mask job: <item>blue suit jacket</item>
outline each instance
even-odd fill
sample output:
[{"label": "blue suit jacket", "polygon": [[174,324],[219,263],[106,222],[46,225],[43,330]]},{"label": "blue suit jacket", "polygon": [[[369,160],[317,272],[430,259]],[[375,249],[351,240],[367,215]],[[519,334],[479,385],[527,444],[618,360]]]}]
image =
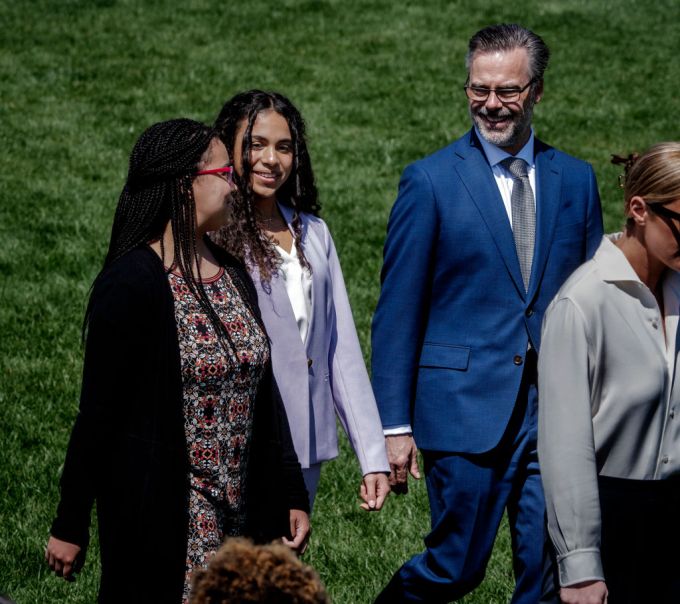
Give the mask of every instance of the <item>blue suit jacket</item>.
[{"label": "blue suit jacket", "polygon": [[384,427],[412,424],[417,445],[423,449],[452,452],[480,453],[491,449],[499,442],[512,413],[520,384],[528,343],[539,350],[541,323],[545,309],[569,274],[593,254],[603,234],[600,202],[592,166],[535,140],[537,221],[535,249],[529,291],[525,293],[510,224],[491,169],[473,130],[454,143],[405,169],[389,221],[384,253],[381,296],[373,319],[372,340],[373,385]]}]

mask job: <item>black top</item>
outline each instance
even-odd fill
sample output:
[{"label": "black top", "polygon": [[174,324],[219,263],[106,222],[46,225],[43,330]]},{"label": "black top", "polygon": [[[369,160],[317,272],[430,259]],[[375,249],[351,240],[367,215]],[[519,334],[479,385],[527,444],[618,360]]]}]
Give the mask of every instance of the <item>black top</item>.
[{"label": "black top", "polygon": [[[99,602],[180,603],[186,554],[188,490],[188,454],[185,440],[179,348],[172,295],[163,263],[149,246],[141,246],[114,262],[96,282],[92,292],[79,414],[73,427],[61,481],[61,500],[50,532],[54,537],[87,547],[92,502],[97,504],[102,569]],[[261,542],[289,534],[289,509],[308,510],[307,494],[278,390],[268,364],[255,401],[250,466],[248,470],[247,501],[248,517],[246,535]],[[256,292],[245,270],[234,258],[215,248],[213,252],[259,320]]]}]

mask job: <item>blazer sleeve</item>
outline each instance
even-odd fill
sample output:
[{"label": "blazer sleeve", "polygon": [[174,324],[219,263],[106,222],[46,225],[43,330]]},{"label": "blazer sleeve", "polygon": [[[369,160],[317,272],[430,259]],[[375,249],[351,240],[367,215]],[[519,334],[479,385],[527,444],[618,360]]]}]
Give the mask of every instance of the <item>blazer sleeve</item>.
[{"label": "blazer sleeve", "polygon": [[331,326],[329,354],[330,382],[336,412],[349,438],[358,459],[363,475],[374,472],[390,472],[380,418],[363,357],[337,252],[328,228],[324,225],[324,238],[331,284],[334,322]]},{"label": "blazer sleeve", "polygon": [[555,300],[548,310],[544,322],[541,352],[538,363],[538,388],[540,392],[538,450],[546,501],[549,534],[556,550],[560,585],[567,586],[587,580],[604,580],[600,554],[600,526],[601,522],[594,438],[591,408],[590,365],[586,322],[581,312],[569,298]]},{"label": "blazer sleeve", "polygon": [[104,458],[111,452],[111,438],[117,420],[116,403],[124,394],[121,390],[130,356],[134,354],[134,345],[130,345],[131,324],[137,314],[138,292],[133,292],[130,286],[109,275],[103,277],[96,283],[91,296],[79,411],[72,430],[60,481],[60,499],[50,533],[57,538],[86,547],[88,540],[91,508],[98,490],[98,481],[103,479]]},{"label": "blazer sleeve", "polygon": [[593,168],[589,164],[589,187],[586,241],[586,260],[592,258],[600,244],[604,233],[602,211],[596,178]]},{"label": "blazer sleeve", "polygon": [[434,191],[428,174],[417,163],[406,167],[400,182],[398,196],[392,209],[388,223],[381,280],[381,292],[372,323],[372,381],[383,428],[410,425],[419,360],[430,301],[431,284],[438,231],[438,218]]}]

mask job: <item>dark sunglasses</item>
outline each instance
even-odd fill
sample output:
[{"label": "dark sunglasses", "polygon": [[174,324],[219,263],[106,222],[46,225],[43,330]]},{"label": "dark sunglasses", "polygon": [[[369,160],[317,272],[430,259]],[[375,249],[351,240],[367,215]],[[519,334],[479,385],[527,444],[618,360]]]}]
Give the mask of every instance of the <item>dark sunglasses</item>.
[{"label": "dark sunglasses", "polygon": [[661,203],[653,203],[651,204],[645,201],[645,203],[648,209],[659,216],[668,218],[680,221],[680,213],[671,210],[665,207],[665,204]]}]

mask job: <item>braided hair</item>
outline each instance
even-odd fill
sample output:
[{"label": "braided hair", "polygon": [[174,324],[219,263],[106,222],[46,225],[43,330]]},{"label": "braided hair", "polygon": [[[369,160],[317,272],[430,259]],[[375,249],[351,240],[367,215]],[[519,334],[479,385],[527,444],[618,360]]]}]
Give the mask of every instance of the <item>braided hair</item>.
[{"label": "braided hair", "polygon": [[[165,257],[163,236],[166,225],[170,222],[173,235],[173,266],[178,268],[187,286],[210,321],[218,337],[233,351],[231,339],[226,328],[211,304],[202,283],[196,240],[196,211],[193,189],[194,173],[208,160],[207,155],[212,141],[219,140],[216,131],[207,125],[188,119],[175,119],[151,125],[138,139],[130,156],[127,180],[119,198],[112,227],[110,243],[103,267],[94,281],[93,288],[106,269],[118,259],[137,247],[160,239],[162,262]],[[90,297],[83,328],[84,336],[90,317],[92,299]],[[234,203],[234,215],[238,215],[238,203]],[[193,266],[198,273],[195,277]]]},{"label": "braided hair", "polygon": [[[255,197],[252,189],[250,155],[252,131],[255,120],[262,111],[273,110],[286,119],[291,135],[293,150],[293,164],[290,176],[277,192],[277,201],[293,210],[292,227],[297,254],[301,265],[311,271],[311,267],[305,257],[302,242],[302,226],[300,213],[304,212],[319,216],[320,207],[311,162],[305,138],[305,123],[300,113],[288,98],[276,92],[267,92],[255,89],[237,94],[225,103],[215,122],[215,128],[233,158],[236,134],[242,122],[246,124],[242,142],[242,173],[235,175],[240,194],[249,210],[249,231],[253,236],[247,247],[248,261],[257,266],[263,280],[268,281],[278,268],[280,260],[274,249],[274,242],[258,227],[254,211]],[[230,251],[233,245],[219,237],[218,242]]]}]

